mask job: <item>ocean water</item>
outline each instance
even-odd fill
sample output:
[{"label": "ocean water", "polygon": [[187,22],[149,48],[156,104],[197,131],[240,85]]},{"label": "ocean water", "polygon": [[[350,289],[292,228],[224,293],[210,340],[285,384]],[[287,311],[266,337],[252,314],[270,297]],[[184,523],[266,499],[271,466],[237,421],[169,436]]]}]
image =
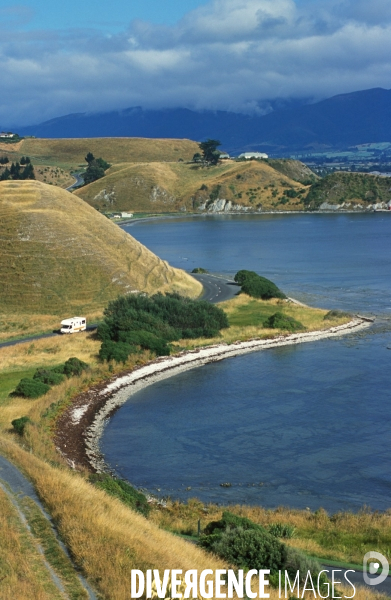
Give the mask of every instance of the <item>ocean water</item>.
[{"label": "ocean water", "polygon": [[185,500],[194,496],[210,502],[261,504],[268,507],[282,505],[315,509],[322,507],[329,511],[357,510],[364,505],[383,511],[391,506],[391,405],[390,382],[391,344],[391,263],[390,248],[391,214],[363,215],[313,215],[217,216],[198,219],[171,219],[134,224],[126,229],[137,239],[172,264],[187,269],[202,266],[213,272],[232,274],[241,268],[252,269],[273,280],[287,293],[316,306],[339,308],[376,315],[376,323],[371,329],[343,338],[254,353],[198,368],[148,387],[131,398],[111,419],[103,436],[101,448],[107,460],[121,477],[155,494]]}]

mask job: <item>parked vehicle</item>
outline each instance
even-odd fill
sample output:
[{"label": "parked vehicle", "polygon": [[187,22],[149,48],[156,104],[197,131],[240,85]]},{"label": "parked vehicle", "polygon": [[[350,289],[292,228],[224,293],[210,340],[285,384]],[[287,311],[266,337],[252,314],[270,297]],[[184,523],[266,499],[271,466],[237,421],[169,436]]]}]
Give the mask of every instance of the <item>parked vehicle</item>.
[{"label": "parked vehicle", "polygon": [[86,329],[86,319],[83,317],[74,317],[61,321],[61,333],[68,334],[87,330]]}]

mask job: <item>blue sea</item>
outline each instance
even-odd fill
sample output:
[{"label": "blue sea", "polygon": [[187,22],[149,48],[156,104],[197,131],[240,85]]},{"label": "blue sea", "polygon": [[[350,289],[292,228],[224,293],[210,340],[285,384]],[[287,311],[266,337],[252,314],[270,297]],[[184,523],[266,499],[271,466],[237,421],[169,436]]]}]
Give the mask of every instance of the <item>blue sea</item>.
[{"label": "blue sea", "polygon": [[101,445],[105,457],[118,474],[136,486],[156,494],[184,500],[195,497],[207,502],[260,504],[267,507],[285,506],[316,509],[322,507],[329,511],[358,510],[365,505],[381,511],[391,507],[391,397],[390,388],[391,354],[391,214],[322,215],[316,214],[230,216],[166,219],[136,223],[125,228],[130,234],[172,265],[188,270],[198,267],[230,275],[243,268],[253,270],[271,279],[289,295],[314,306],[342,309],[376,316],[376,323],[368,330],[342,338],[259,352],[204,366],[148,387],[131,398],[113,417],[106,428]]}]

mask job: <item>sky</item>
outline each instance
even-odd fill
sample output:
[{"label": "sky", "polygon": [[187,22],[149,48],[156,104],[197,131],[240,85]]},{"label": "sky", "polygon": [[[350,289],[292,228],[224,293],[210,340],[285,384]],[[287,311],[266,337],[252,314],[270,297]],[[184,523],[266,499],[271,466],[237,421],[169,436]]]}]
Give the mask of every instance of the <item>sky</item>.
[{"label": "sky", "polygon": [[108,2],[71,0],[56,2],[45,0],[21,0],[17,3],[0,0],[0,126],[32,124],[69,113],[106,111],[136,106],[147,108],[186,107],[198,110],[213,109],[262,114],[270,110],[269,100],[277,98],[318,100],[338,94],[376,87],[391,89],[391,0],[234,0],[112,0]]}]

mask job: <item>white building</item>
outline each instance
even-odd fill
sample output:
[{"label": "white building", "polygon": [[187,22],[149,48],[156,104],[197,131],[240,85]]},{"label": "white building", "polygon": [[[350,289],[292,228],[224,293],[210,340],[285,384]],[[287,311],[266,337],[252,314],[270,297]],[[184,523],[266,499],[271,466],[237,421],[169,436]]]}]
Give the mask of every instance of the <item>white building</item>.
[{"label": "white building", "polygon": [[252,159],[250,158],[259,159],[267,159],[268,157],[268,155],[264,153],[254,152],[246,152],[241,154],[240,154],[238,158],[243,158],[247,160]]},{"label": "white building", "polygon": [[131,218],[133,217],[133,213],[123,212],[121,212],[121,217],[124,218]]},{"label": "white building", "polygon": [[10,132],[6,133],[7,132],[1,132],[0,134],[0,138],[12,138],[16,135]]}]

